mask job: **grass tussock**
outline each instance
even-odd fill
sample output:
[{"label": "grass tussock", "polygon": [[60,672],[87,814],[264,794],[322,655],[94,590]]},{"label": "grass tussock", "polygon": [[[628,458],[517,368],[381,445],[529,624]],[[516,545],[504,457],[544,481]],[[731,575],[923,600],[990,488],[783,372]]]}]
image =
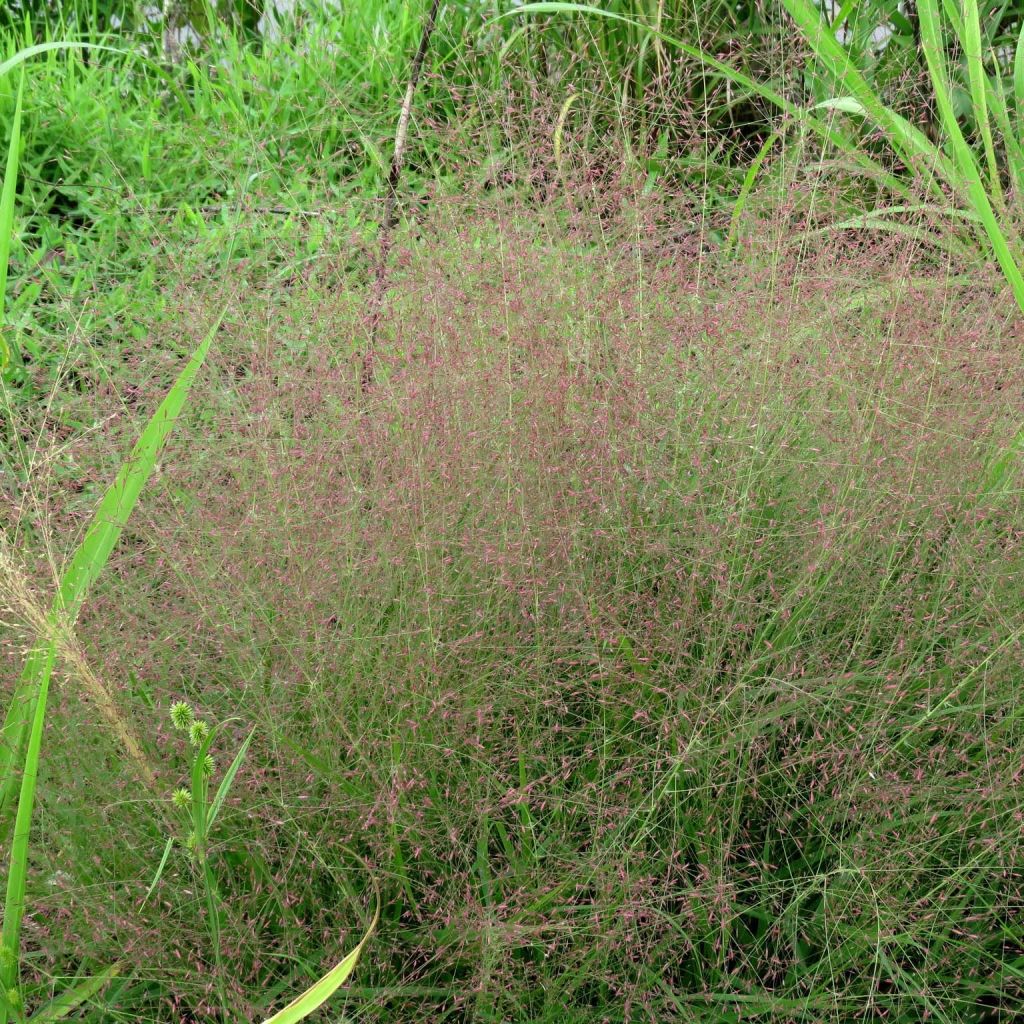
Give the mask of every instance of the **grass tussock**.
[{"label": "grass tussock", "polygon": [[[144,903],[164,838],[116,743],[68,679],[56,701],[33,868],[37,898],[24,930],[37,985],[76,970],[81,950],[138,965],[108,991],[103,1019],[195,1020],[252,1019],[338,961],[363,935],[372,876],[384,893],[379,931],[332,1012],[378,1021],[1009,1021],[1023,995],[1019,667],[1021,652],[1019,476],[986,474],[1018,430],[1021,330],[998,278],[907,275],[892,251],[790,255],[768,242],[742,264],[668,258],[643,216],[607,219],[596,247],[518,205],[436,206],[415,234],[400,237],[374,388],[359,393],[366,287],[325,260],[286,282],[260,283],[258,265],[243,255],[221,333],[139,511],[79,622],[90,663],[143,733],[171,793],[187,759],[165,710],[179,699],[226,726],[211,754],[225,766],[254,726],[250,750],[208,843],[224,909],[217,960],[186,859],[174,856]],[[133,386],[82,361],[66,370],[82,383],[50,405],[17,412],[33,473],[17,497],[17,523],[39,588],[94,504],[92,481],[107,479],[182,357],[181,323],[200,336],[224,303],[222,286],[189,279],[180,269],[163,296],[178,325],[173,337],[157,310],[131,360]]]},{"label": "grass tussock", "polygon": [[[1021,656],[1022,251],[1024,37],[1018,5],[788,0],[776,5],[629,0],[590,4],[301,3],[269,24],[258,4],[23,3],[0,16],[0,674],[0,879],[6,891],[0,943],[0,1021],[529,1024],[679,1022],[1011,1024],[1024,1004]],[[437,15],[415,90],[410,65],[429,9]]]}]

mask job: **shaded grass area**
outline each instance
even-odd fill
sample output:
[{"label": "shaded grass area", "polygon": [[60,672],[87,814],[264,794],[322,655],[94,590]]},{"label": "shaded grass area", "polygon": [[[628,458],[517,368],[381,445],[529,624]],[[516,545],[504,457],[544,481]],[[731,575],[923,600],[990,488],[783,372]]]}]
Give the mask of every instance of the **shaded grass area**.
[{"label": "shaded grass area", "polygon": [[[177,852],[143,907],[164,842],[161,819],[70,679],[54,699],[25,934],[35,986],[126,956],[133,968],[101,994],[91,1020],[225,1020],[214,993],[223,985],[236,1019],[253,1019],[335,963],[362,935],[370,869],[385,894],[380,929],[351,984],[321,1019],[400,1021],[1010,1021],[1020,1005],[1024,947],[1021,931],[1020,480],[1016,466],[993,487],[985,468],[1019,430],[1020,328],[997,281],[909,278],[890,254],[783,256],[769,233],[744,264],[717,265],[650,248],[644,215],[624,216],[587,240],[512,203],[439,205],[399,247],[376,387],[360,397],[358,353],[365,337],[363,276],[284,232],[243,251],[227,281],[206,282],[172,246],[152,258],[155,294],[134,318],[138,342],[109,349],[86,329],[48,404],[7,406],[30,470],[8,457],[4,493],[40,588],[73,539],[157,395],[228,296],[229,309],[204,379],[79,629],[93,663],[133,717],[172,792],[187,762],[165,709],[185,698],[207,719],[239,718],[214,755],[221,772],[253,725],[256,737],[210,843],[225,906],[220,978],[187,859]],[[18,662],[16,624],[3,658]]]}]

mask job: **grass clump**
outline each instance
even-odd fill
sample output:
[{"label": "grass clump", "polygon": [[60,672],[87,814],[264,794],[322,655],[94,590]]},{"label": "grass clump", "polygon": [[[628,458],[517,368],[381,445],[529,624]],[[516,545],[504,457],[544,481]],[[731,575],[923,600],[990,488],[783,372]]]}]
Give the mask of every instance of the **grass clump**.
[{"label": "grass clump", "polygon": [[[218,1017],[201,979],[218,977],[235,1012],[258,1017],[263,997],[311,977],[358,928],[360,858],[382,885],[381,926],[357,977],[335,997],[342,1013],[384,1020],[858,1019],[863,1009],[910,1021],[932,1007],[951,1020],[995,1020],[1016,1000],[1014,907],[1019,906],[1015,587],[1019,561],[1016,484],[985,494],[980,469],[1013,427],[1013,408],[998,398],[1020,378],[1010,306],[962,291],[912,290],[860,258],[840,272],[830,255],[764,272],[721,269],[701,287],[674,260],[640,258],[629,228],[591,255],[511,208],[454,227],[443,213],[400,247],[376,388],[359,399],[361,307],[315,285],[247,291],[225,314],[234,327],[218,348],[147,507],[146,522],[83,614],[92,656],[142,714],[188,695],[217,720],[241,713],[256,729],[208,859],[222,906],[219,970],[180,862],[170,859],[140,912],[162,842],[147,808],[119,800],[123,768],[99,755],[91,811],[66,792],[49,813],[82,821],[40,869],[65,871],[75,910],[67,926],[145,951],[146,970],[107,995],[106,1013]],[[83,823],[113,813],[124,838],[84,875]],[[111,440],[91,434],[76,440],[76,461],[100,468]],[[65,724],[99,752],[111,742],[69,706]],[[79,763],[74,747],[53,745],[49,770],[60,776]],[[52,932],[44,944],[53,972],[64,955]],[[108,869],[130,884],[111,906]]]}]

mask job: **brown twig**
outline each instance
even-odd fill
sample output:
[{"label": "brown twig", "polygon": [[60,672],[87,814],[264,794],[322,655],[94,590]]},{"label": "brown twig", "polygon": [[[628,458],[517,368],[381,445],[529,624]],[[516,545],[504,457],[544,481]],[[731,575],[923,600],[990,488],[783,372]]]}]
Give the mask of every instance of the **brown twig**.
[{"label": "brown twig", "polygon": [[368,339],[362,362],[361,393],[367,392],[372,384],[377,337],[384,303],[388,264],[396,223],[397,191],[402,169],[413,100],[435,23],[440,0],[431,0],[431,5],[425,19],[418,48],[413,58],[409,79],[398,122],[390,171],[387,183],[380,237],[380,247],[368,309]]}]

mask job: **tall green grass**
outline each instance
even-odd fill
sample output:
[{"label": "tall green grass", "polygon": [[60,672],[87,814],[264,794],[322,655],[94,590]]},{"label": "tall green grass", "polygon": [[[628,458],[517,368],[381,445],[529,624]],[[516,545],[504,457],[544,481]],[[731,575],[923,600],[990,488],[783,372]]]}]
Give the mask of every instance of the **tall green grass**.
[{"label": "tall green grass", "polygon": [[[1021,148],[1011,128],[1011,113],[1017,114],[1017,95],[1008,103],[1004,90],[986,70],[982,51],[979,9],[976,3],[966,3],[962,17],[949,2],[943,11],[938,0],[923,0],[918,4],[923,49],[934,95],[947,145],[933,143],[923,131],[887,105],[882,95],[856,64],[847,47],[836,39],[836,27],[811,0],[783,0],[784,6],[816,57],[819,89],[838,88],[839,94],[817,102],[810,110],[801,109],[765,83],[761,83],[706,50],[608,8],[560,2],[527,3],[504,15],[519,17],[534,15],[582,15],[619,22],[700,62],[706,74],[711,73],[761,97],[813,130],[825,144],[834,146],[902,197],[908,197],[910,185],[919,184],[940,204],[946,204],[949,192],[966,205],[951,226],[957,232],[965,221],[978,223],[982,232],[976,237],[983,253],[995,257],[1019,307],[1024,311],[1024,281],[1020,269],[1020,242],[1011,223],[997,214],[1005,211],[1001,182],[1002,167],[1017,181],[1021,172]],[[947,64],[947,39],[951,34],[965,54],[976,128],[982,139],[987,178],[965,137],[953,105],[953,84]],[[817,111],[830,111],[866,120],[880,127],[910,177],[905,183],[862,147],[860,136],[819,118]],[[1005,161],[996,161],[993,126],[1003,129]],[[742,204],[749,181],[739,195]],[[755,159],[754,175],[760,162]]]}]

